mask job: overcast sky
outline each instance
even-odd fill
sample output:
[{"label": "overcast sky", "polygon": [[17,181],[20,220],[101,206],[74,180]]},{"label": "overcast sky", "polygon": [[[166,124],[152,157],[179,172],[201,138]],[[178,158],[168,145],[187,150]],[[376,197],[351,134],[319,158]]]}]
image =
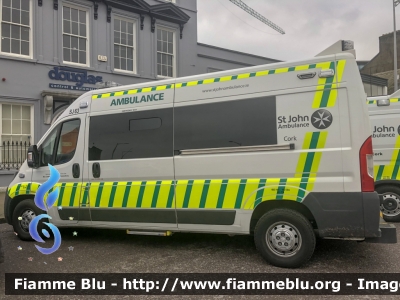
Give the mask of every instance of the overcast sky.
[{"label": "overcast sky", "polygon": [[[246,4],[283,29],[287,33],[282,35],[245,12],[228,0],[198,0],[198,42],[282,60],[297,60],[312,57],[340,39],[354,40],[357,60],[369,60],[378,53],[378,40],[379,36],[393,31],[393,15],[392,0],[248,0],[243,0]],[[397,29],[400,30],[400,5],[396,10]]]}]

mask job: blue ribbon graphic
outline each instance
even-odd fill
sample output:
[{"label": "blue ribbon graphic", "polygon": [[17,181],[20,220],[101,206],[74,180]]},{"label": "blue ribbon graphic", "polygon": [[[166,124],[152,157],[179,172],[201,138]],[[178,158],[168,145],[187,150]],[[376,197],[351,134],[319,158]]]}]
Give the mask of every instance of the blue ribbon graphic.
[{"label": "blue ribbon graphic", "polygon": [[[48,195],[46,203],[45,204],[44,198],[45,194],[52,188],[54,187],[60,178],[60,175],[56,168],[49,164],[48,164],[50,171],[50,175],[49,179],[40,186],[37,191],[34,200],[36,206],[45,211],[47,211],[57,201],[59,193],[58,187],[56,188],[50,193]],[[58,250],[61,244],[61,235],[57,227],[52,224],[47,222],[43,222],[52,232],[54,236],[54,245],[50,248],[43,248],[37,245],[34,246],[43,254],[51,254]],[[37,230],[37,227],[40,220],[47,217],[50,221],[51,217],[47,214],[41,214],[33,219],[29,225],[29,232],[32,238],[36,241],[41,243],[45,242],[40,236]],[[46,229],[42,229],[42,234],[49,239],[50,235]]]}]

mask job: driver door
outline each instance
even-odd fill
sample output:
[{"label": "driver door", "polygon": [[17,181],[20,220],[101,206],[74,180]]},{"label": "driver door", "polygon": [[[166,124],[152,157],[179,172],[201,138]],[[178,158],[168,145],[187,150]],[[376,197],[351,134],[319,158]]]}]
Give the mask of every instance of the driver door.
[{"label": "driver door", "polygon": [[59,195],[58,199],[48,212],[53,219],[52,223],[66,223],[71,224],[76,223],[81,219],[85,219],[80,213],[80,208],[84,200],[85,195],[85,187],[83,184],[84,165],[83,160],[85,119],[85,114],[65,118],[56,125],[49,133],[45,139],[38,148],[39,152],[40,167],[33,170],[32,177],[32,182],[41,184],[49,179],[50,173],[48,163],[56,168],[60,174],[59,182],[55,186],[59,188]]}]

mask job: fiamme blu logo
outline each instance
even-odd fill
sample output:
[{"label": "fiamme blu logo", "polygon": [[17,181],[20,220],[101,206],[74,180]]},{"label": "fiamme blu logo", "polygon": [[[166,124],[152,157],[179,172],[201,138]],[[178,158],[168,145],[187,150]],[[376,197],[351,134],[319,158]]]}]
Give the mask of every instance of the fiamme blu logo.
[{"label": "fiamme blu logo", "polygon": [[[53,188],[60,178],[60,174],[53,166],[49,164],[50,174],[49,179],[40,186],[37,191],[34,199],[35,205],[39,208],[44,211],[48,211],[50,207],[52,207],[58,198],[59,192],[58,187],[48,194],[46,201],[44,199],[45,194],[52,188]],[[35,245],[36,248],[43,254],[51,254],[58,250],[61,244],[61,236],[60,232],[56,226],[52,224],[47,222],[42,222],[52,231],[54,238],[54,245],[50,248],[45,248]],[[36,241],[40,243],[45,243],[38,232],[38,225],[40,220],[46,218],[50,220],[52,218],[47,214],[42,214],[37,216],[33,219],[29,225],[29,232],[32,238]],[[43,228],[42,233],[45,237],[49,238],[50,234],[47,229]]]}]

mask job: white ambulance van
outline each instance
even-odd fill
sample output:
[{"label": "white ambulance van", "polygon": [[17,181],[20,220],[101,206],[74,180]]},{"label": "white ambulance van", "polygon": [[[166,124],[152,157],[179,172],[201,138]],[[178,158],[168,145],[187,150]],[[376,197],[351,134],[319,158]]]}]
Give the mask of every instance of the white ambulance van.
[{"label": "white ambulance van", "polygon": [[399,153],[400,147],[400,89],[393,94],[388,96],[372,97],[367,98],[368,107],[372,129],[374,156],[374,171],[376,191],[381,195],[381,209],[383,216],[386,221],[396,222],[400,222],[400,174],[399,170],[400,164],[400,157]]},{"label": "white ambulance van", "polygon": [[81,96],[62,114],[38,143],[29,149],[28,158],[8,188],[5,204],[5,217],[23,241],[30,239],[28,224],[33,217],[41,213],[33,201],[37,189],[49,176],[48,163],[56,167],[60,174],[58,201],[48,210],[52,223],[59,227],[88,227],[120,229],[135,234],[168,234],[176,232],[196,232],[238,235],[253,235],[258,250],[269,263],[282,267],[297,267],[309,260],[313,253],[317,237],[396,243],[396,227],[380,223],[380,198],[374,190],[372,141],[365,93],[354,57],[350,54],[338,54],[301,61],[279,63],[92,91]]}]

